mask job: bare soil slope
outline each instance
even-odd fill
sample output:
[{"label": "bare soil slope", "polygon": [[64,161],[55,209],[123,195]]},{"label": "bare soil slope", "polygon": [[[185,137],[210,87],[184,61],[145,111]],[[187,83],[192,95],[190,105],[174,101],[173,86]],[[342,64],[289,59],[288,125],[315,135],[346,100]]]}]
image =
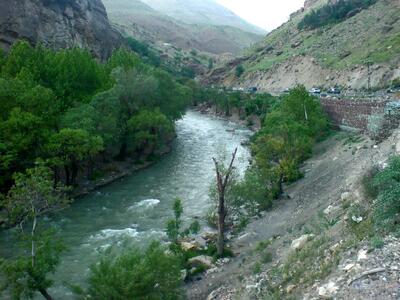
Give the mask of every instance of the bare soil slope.
[{"label": "bare soil slope", "polygon": [[[374,166],[383,165],[390,155],[396,153],[396,143],[398,143],[399,131],[378,146],[366,136],[353,137],[346,133],[340,133],[317,145],[314,157],[305,162],[303,169],[305,173],[304,178],[286,188],[286,197],[277,202],[273,209],[251,223],[240,236],[231,241],[232,248],[237,255],[231,262],[204,276],[200,281],[188,284],[187,291],[188,299],[241,299],[263,299],[268,292],[268,287],[271,280],[269,272],[273,266],[279,266],[293,250],[290,245],[292,241],[305,233],[323,230],[319,227],[329,226],[328,234],[330,243],[327,247],[332,247],[346,237],[343,233],[346,221],[345,212],[341,211],[343,201],[348,201],[349,207],[363,201],[363,190],[361,186],[361,180],[366,172]],[[289,294],[295,295],[295,299],[300,298],[304,295],[310,298],[318,295],[319,282],[321,278],[309,284],[288,287],[282,286],[283,290],[290,288]],[[335,224],[321,225],[321,213],[329,207],[338,209],[338,218]],[[262,263],[262,252],[258,252],[261,243],[268,243],[268,251],[272,253],[272,262]],[[341,291],[343,295],[351,288],[344,283]],[[346,295],[353,295],[355,299],[362,299],[362,293],[357,294],[353,292]],[[365,289],[376,289],[380,285],[370,286],[366,285]],[[382,290],[386,285],[381,285]]]}]

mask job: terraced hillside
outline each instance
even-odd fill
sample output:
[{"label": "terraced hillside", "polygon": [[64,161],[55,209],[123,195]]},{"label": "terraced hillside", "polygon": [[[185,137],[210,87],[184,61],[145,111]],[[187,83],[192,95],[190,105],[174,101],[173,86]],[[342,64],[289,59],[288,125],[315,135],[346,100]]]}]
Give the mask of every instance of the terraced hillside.
[{"label": "terraced hillside", "polygon": [[[371,6],[360,11],[352,11],[346,19],[334,24],[330,24],[314,29],[298,29],[299,22],[313,9],[317,9],[326,4],[327,0],[308,0],[302,10],[292,14],[290,21],[268,34],[264,40],[253,47],[243,56],[213,71],[206,81],[217,82],[230,86],[255,86],[268,91],[277,92],[300,83],[308,87],[340,85],[344,88],[359,89],[367,88],[369,79],[372,88],[378,89],[389,86],[394,79],[400,77],[400,2],[396,0],[379,0]],[[235,69],[239,64],[243,65],[245,71],[239,79],[235,74]]]}]

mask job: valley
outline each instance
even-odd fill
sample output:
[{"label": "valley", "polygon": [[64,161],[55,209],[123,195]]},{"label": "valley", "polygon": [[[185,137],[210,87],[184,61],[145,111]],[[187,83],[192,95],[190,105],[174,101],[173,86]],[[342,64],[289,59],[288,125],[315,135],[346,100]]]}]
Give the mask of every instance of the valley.
[{"label": "valley", "polygon": [[[32,0],[0,1],[0,299],[150,299],[154,300],[347,299],[400,299],[400,17],[400,3],[396,0],[307,0],[299,11],[289,11],[284,2],[274,4],[255,1],[245,3],[211,0]],[[241,10],[271,10],[289,17],[270,32],[253,24],[267,24],[255,16],[243,19]]]}]

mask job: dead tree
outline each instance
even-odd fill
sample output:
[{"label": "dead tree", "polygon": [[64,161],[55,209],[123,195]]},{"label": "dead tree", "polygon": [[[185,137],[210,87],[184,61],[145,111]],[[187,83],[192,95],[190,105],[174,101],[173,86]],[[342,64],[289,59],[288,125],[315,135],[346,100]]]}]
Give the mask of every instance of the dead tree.
[{"label": "dead tree", "polygon": [[218,230],[217,251],[217,255],[221,257],[224,251],[225,227],[225,220],[227,213],[225,206],[225,193],[231,176],[234,169],[233,164],[236,157],[237,151],[237,147],[232,155],[232,158],[228,167],[225,171],[224,168],[214,157],[213,160],[215,165],[217,186],[218,194]]}]

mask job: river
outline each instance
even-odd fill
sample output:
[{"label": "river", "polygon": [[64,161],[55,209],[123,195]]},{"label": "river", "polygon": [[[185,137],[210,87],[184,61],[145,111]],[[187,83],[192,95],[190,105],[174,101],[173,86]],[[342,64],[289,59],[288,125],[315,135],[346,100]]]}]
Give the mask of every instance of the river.
[{"label": "river", "polygon": [[[55,285],[48,291],[57,299],[72,299],[73,295],[65,284],[83,284],[88,274],[90,265],[96,262],[104,251],[111,245],[121,250],[131,245],[144,246],[152,240],[165,238],[165,225],[168,219],[172,217],[172,204],[176,197],[181,198],[184,206],[184,220],[188,222],[196,217],[203,218],[210,206],[209,189],[214,177],[214,166],[211,158],[225,152],[228,158],[235,148],[238,147],[237,168],[242,171],[246,168],[250,154],[246,147],[241,146],[241,141],[248,139],[251,134],[249,130],[236,124],[192,111],[188,111],[182,119],[176,122],[177,136],[171,152],[154,165],[103,188],[74,202],[68,209],[44,218],[45,224],[57,230],[68,248],[61,256],[61,262],[54,277]],[[1,253],[12,252],[13,230],[0,234]]]}]

